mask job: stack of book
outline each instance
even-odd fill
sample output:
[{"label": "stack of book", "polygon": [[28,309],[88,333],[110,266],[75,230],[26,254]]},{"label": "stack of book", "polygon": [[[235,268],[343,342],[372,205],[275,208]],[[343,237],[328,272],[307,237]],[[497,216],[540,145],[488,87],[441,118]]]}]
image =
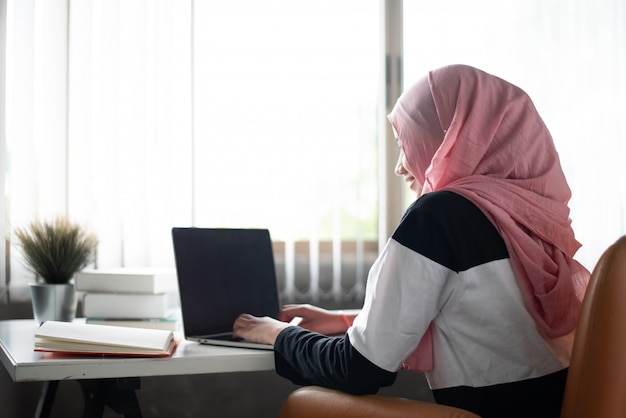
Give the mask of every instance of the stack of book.
[{"label": "stack of book", "polygon": [[83,313],[88,324],[114,325],[119,326],[176,330],[180,316],[179,311],[179,299],[176,273],[175,269],[129,268],[119,268],[117,269],[105,269],[83,270],[75,275],[76,289],[80,292],[84,292],[83,300]]}]

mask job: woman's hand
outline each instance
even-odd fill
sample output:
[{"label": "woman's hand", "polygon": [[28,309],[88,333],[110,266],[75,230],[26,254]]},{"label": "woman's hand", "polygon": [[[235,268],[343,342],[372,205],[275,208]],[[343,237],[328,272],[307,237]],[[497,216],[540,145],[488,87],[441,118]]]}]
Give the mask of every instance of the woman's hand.
[{"label": "woman's hand", "polygon": [[290,324],[266,316],[264,317],[257,317],[247,314],[241,314],[235,321],[233,327],[234,338],[242,338],[252,342],[273,345],[278,335],[283,329],[287,328]]},{"label": "woman's hand", "polygon": [[[307,304],[299,304],[297,305],[285,305],[279,316],[279,320],[288,322],[295,317],[302,317],[303,319],[300,326],[306,329],[326,335],[336,335],[345,333],[348,327],[348,325],[344,319],[342,313],[327,310]],[[347,318],[350,323],[354,320],[354,315],[348,315]]]},{"label": "woman's hand", "polygon": [[280,313],[278,320],[268,317],[257,317],[247,314],[241,314],[235,321],[233,327],[234,338],[242,338],[254,342],[273,345],[279,333],[284,329],[290,326],[289,322],[295,317],[303,318],[299,325],[306,329],[326,335],[335,335],[344,334],[348,327],[346,320],[351,324],[355,315],[345,315],[340,312],[331,311],[307,304],[300,305],[286,305]]}]

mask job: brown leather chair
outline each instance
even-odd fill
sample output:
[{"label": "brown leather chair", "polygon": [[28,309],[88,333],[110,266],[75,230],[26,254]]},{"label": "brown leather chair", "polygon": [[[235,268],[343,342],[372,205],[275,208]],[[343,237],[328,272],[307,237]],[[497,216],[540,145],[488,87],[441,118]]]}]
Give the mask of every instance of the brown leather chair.
[{"label": "brown leather chair", "polygon": [[[576,334],[563,404],[561,418],[626,418],[626,236],[623,236],[605,251],[595,267],[586,293]],[[377,395],[356,396],[333,390],[314,386],[300,388],[291,393],[283,405],[279,418],[345,418],[424,417],[428,418],[455,417],[476,417],[477,415],[458,409],[427,402]]]}]

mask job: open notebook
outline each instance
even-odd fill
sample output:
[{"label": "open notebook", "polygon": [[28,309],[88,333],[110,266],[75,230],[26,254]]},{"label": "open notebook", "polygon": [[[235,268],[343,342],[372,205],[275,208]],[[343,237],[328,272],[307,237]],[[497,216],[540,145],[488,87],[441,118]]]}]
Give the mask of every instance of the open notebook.
[{"label": "open notebook", "polygon": [[76,354],[132,356],[158,357],[171,356],[179,342],[172,331],[154,329],[132,328],[113,326],[51,321],[45,321],[35,332],[35,351],[46,351],[58,353]]},{"label": "open notebook", "polygon": [[179,288],[183,326],[186,339],[206,344],[272,349],[271,345],[258,344],[242,340],[233,340],[232,333],[233,322],[242,313],[247,313],[257,316],[268,316],[276,318],[280,309],[272,246],[269,231],[265,229],[182,228],[172,228],[172,234]]}]

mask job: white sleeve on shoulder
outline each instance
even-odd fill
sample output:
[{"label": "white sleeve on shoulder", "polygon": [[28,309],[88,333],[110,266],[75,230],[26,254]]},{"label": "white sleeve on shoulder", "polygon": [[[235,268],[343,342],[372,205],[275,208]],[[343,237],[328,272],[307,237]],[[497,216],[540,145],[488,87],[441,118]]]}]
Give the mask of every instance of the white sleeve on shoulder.
[{"label": "white sleeve on shoulder", "polygon": [[432,321],[440,310],[447,297],[443,292],[450,292],[450,287],[445,285],[449,277],[455,273],[447,268],[400,244],[394,240],[390,239],[369,272],[363,309],[355,319],[353,325],[347,332],[353,346],[362,355],[382,369],[390,371],[397,371],[404,360],[413,352]]}]

